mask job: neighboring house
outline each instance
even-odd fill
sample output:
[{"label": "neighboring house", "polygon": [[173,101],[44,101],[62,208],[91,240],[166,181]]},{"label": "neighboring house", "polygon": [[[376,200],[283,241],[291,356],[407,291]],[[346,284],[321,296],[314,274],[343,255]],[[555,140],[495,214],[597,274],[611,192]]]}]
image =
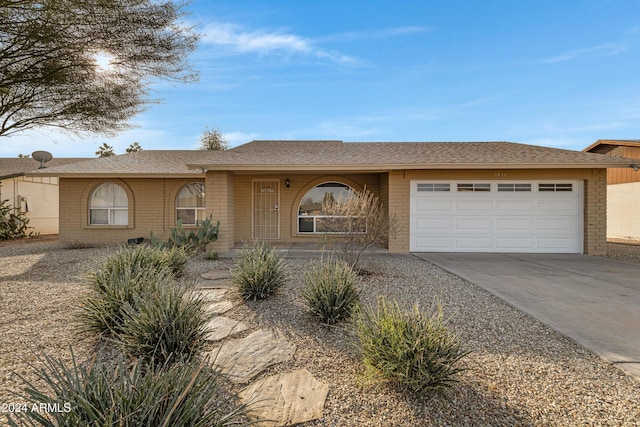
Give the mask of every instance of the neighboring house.
[{"label": "neighboring house", "polygon": [[[0,158],[0,200],[8,200],[10,205],[24,213],[29,220],[29,226],[33,227],[32,231],[42,234],[58,234],[58,178],[49,176],[38,176],[26,177],[25,173],[36,170],[41,166],[39,162],[31,158]],[[46,167],[52,167],[79,162],[88,159],[78,158],[56,158],[46,163]]]},{"label": "neighboring house", "polygon": [[[631,168],[613,168],[607,170],[607,237],[617,239],[640,240],[640,172]],[[640,166],[640,140],[599,140],[583,150],[586,152],[603,154],[611,156],[617,156],[634,159]]]},{"label": "neighboring house", "polygon": [[339,199],[351,190],[360,191],[366,187],[377,195],[388,211],[398,221],[399,231],[387,242],[390,253],[442,251],[447,252],[541,252],[606,254],[606,168],[630,166],[630,159],[505,142],[455,143],[424,142],[406,143],[344,143],[340,141],[254,141],[226,151],[145,151],[40,170],[28,175],[60,177],[60,240],[91,242],[126,242],[128,238],[155,236],[166,238],[178,219],[188,225],[210,214],[222,224],[215,250],[224,251],[248,241],[299,242],[320,241],[327,232],[340,233],[323,214],[321,201],[327,198]]}]

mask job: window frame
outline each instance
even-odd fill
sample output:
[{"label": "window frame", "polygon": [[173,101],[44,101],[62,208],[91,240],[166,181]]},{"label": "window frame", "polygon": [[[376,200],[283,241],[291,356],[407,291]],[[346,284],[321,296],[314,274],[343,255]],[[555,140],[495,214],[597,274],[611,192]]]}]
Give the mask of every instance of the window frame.
[{"label": "window frame", "polygon": [[[92,227],[129,227],[129,197],[124,187],[116,182],[108,181],[109,182],[104,182],[97,185],[93,188],[89,196],[88,205],[88,213],[87,224]],[[116,187],[124,194],[127,202],[126,206],[120,206],[116,205],[108,206],[94,206],[94,197],[99,189],[108,185]],[[95,211],[106,211],[106,223],[94,223],[93,221],[94,215],[91,214]],[[113,215],[114,220],[112,220],[112,215],[118,212],[125,212],[126,223],[115,223],[115,215]]]},{"label": "window frame", "polygon": [[[197,222],[203,219],[200,214],[204,213],[206,210],[206,186],[204,182],[195,181],[182,185],[176,194],[175,201],[175,216],[174,218],[177,226],[179,220],[184,227],[193,227],[197,226]],[[182,192],[194,184],[201,186],[202,190],[202,206],[179,206],[179,199]],[[193,211],[193,215],[194,221],[193,223],[189,222],[189,223],[184,222],[179,216],[179,211]]]},{"label": "window frame", "polygon": [[[324,235],[367,234],[367,223],[364,224],[364,231],[354,231],[354,225],[357,225],[362,218],[347,216],[326,215],[322,214],[318,215],[301,215],[301,205],[309,193],[315,189],[330,184],[334,184],[347,188],[350,192],[359,193],[352,186],[340,181],[333,180],[322,182],[317,184],[308,189],[300,200],[297,210],[296,232],[301,235],[305,236]],[[345,219],[349,229],[344,231],[318,231],[324,221],[334,221],[342,218]],[[300,227],[302,220],[308,220],[311,219],[311,231],[302,231]]]}]

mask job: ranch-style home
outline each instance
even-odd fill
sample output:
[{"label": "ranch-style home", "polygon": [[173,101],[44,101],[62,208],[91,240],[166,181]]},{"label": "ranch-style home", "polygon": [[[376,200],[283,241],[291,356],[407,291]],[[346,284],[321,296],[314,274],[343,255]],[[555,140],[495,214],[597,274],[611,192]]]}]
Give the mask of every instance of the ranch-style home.
[{"label": "ranch-style home", "polygon": [[387,142],[297,141],[254,141],[226,151],[148,150],[36,171],[31,176],[54,176],[60,179],[60,240],[65,241],[96,242],[126,242],[129,238],[148,237],[150,232],[159,237],[167,237],[179,218],[186,227],[211,214],[221,223],[219,239],[213,248],[222,252],[254,240],[288,243],[320,241],[325,234],[345,232],[323,213],[322,200],[327,197],[339,200],[350,191],[362,191],[365,187],[375,194],[398,223],[398,232],[387,241],[389,253],[430,252],[479,252],[580,253],[598,255],[606,253],[606,206],[607,168],[628,168],[633,162],[627,158],[504,142]]}]

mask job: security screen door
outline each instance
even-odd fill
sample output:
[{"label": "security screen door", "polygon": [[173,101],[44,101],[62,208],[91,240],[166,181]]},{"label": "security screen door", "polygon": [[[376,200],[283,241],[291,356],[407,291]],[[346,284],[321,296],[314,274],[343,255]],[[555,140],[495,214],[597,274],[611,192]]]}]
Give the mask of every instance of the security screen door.
[{"label": "security screen door", "polygon": [[261,180],[253,182],[253,239],[263,240],[272,239],[279,239],[279,180]]}]

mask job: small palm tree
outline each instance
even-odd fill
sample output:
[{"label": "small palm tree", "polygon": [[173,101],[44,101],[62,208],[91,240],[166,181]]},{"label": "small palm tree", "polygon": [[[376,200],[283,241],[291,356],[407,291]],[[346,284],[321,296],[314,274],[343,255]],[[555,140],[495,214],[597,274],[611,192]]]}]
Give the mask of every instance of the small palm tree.
[{"label": "small palm tree", "polygon": [[138,142],[133,142],[126,150],[125,149],[126,153],[131,153],[138,152],[143,150],[139,143]]},{"label": "small palm tree", "polygon": [[106,143],[103,143],[103,145],[99,147],[98,151],[94,152],[99,157],[106,157],[115,156],[114,148]]}]

